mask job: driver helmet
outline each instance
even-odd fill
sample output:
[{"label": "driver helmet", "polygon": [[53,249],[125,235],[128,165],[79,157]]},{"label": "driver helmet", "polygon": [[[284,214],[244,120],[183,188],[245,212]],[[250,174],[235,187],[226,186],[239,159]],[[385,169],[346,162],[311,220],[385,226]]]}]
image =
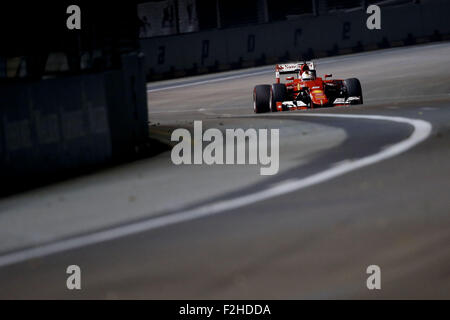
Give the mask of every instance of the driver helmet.
[{"label": "driver helmet", "polygon": [[314,76],[312,72],[308,70],[309,71],[304,71],[301,76],[303,81],[312,80],[314,80]]}]

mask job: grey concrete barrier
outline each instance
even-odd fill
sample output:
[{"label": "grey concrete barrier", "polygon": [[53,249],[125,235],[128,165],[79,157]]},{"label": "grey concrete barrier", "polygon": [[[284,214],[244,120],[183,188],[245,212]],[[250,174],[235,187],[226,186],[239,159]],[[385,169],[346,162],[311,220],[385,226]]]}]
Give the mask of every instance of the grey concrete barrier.
[{"label": "grey concrete barrier", "polygon": [[130,54],[122,57],[123,70],[117,70],[106,72],[104,76],[105,96],[106,103],[108,107],[108,114],[112,151],[112,155],[115,159],[127,157],[148,141],[148,122],[147,95],[145,83],[144,64],[144,56],[136,54]]},{"label": "grey concrete barrier", "polygon": [[130,156],[135,153],[136,149],[148,142],[148,119],[145,80],[143,69],[143,56],[131,54],[123,57],[123,69],[93,74],[63,77],[38,81],[22,81],[14,83],[1,83],[0,89],[0,177],[3,183],[1,190],[6,192],[12,182],[17,185],[29,183],[31,179],[49,177],[67,173],[71,171],[103,164],[112,160]]},{"label": "grey concrete barrier", "polygon": [[86,76],[70,77],[63,79],[50,79],[38,82],[31,82],[0,85],[1,125],[1,162],[2,178],[11,177],[22,178],[30,175],[52,173],[94,164],[108,160],[111,155],[111,149],[107,108],[103,84],[103,75],[84,75]]},{"label": "grey concrete barrier", "polygon": [[393,46],[413,44],[420,38],[424,41],[439,40],[441,36],[450,34],[450,20],[447,15],[450,10],[450,1],[436,0],[422,3],[411,3],[402,5],[382,7],[381,22],[382,30],[369,30],[366,26],[368,15],[363,9],[349,12],[336,12],[320,16],[304,15],[294,20],[243,27],[209,31],[190,34],[141,39],[141,46],[147,58],[145,72],[149,80],[224,70],[228,68],[240,68],[302,58],[313,58]]}]

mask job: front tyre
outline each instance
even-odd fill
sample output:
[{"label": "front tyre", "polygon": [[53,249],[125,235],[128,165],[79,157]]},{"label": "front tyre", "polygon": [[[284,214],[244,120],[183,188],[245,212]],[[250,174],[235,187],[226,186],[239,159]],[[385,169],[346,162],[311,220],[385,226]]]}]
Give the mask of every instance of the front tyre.
[{"label": "front tyre", "polygon": [[268,112],[270,111],[271,99],[271,86],[269,85],[258,85],[254,87],[253,96],[253,104],[254,112],[257,113],[263,113]]},{"label": "front tyre", "polygon": [[274,112],[278,111],[277,108],[277,102],[281,102],[286,101],[287,91],[286,86],[283,84],[272,84],[272,96],[271,107],[271,111]]},{"label": "front tyre", "polygon": [[360,82],[357,78],[350,78],[344,80],[344,85],[346,89],[347,93],[347,97],[359,97],[360,101],[359,102],[355,102],[355,104],[363,104],[363,99],[362,90]]}]

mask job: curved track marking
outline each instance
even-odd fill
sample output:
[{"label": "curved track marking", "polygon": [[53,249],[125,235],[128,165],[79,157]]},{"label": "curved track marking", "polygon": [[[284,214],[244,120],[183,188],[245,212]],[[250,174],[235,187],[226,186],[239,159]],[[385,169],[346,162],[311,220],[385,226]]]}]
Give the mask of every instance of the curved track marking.
[{"label": "curved track marking", "polygon": [[432,124],[423,120],[398,117],[375,115],[329,114],[298,114],[292,113],[285,116],[318,117],[364,119],[394,122],[411,125],[414,129],[413,133],[405,140],[389,146],[374,154],[354,160],[342,161],[331,165],[328,169],[301,179],[291,178],[266,188],[266,189],[232,199],[218,201],[214,203],[200,206],[196,208],[145,220],[84,235],[79,236],[9,253],[0,256],[0,267],[22,262],[28,260],[82,247],[103,242],[138,233],[200,218],[216,214],[252,204],[324,182],[352,171],[398,155],[408,150],[426,139],[431,134]]}]

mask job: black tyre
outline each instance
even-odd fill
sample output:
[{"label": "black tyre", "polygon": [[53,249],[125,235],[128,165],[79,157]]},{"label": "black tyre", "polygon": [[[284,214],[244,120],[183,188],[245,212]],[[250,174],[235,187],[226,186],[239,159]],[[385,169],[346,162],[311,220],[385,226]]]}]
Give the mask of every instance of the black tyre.
[{"label": "black tyre", "polygon": [[284,84],[273,84],[272,87],[272,99],[271,106],[272,112],[276,112],[277,110],[277,108],[276,103],[286,101],[287,92],[286,87]]},{"label": "black tyre", "polygon": [[344,85],[346,88],[347,92],[347,96],[353,96],[360,97],[360,102],[357,104],[361,104],[363,103],[363,99],[362,90],[360,82],[357,78],[350,78],[344,80]]},{"label": "black tyre", "polygon": [[254,87],[253,96],[253,100],[254,112],[257,113],[263,113],[268,112],[270,111],[271,99],[271,86],[269,85],[258,85]]}]

